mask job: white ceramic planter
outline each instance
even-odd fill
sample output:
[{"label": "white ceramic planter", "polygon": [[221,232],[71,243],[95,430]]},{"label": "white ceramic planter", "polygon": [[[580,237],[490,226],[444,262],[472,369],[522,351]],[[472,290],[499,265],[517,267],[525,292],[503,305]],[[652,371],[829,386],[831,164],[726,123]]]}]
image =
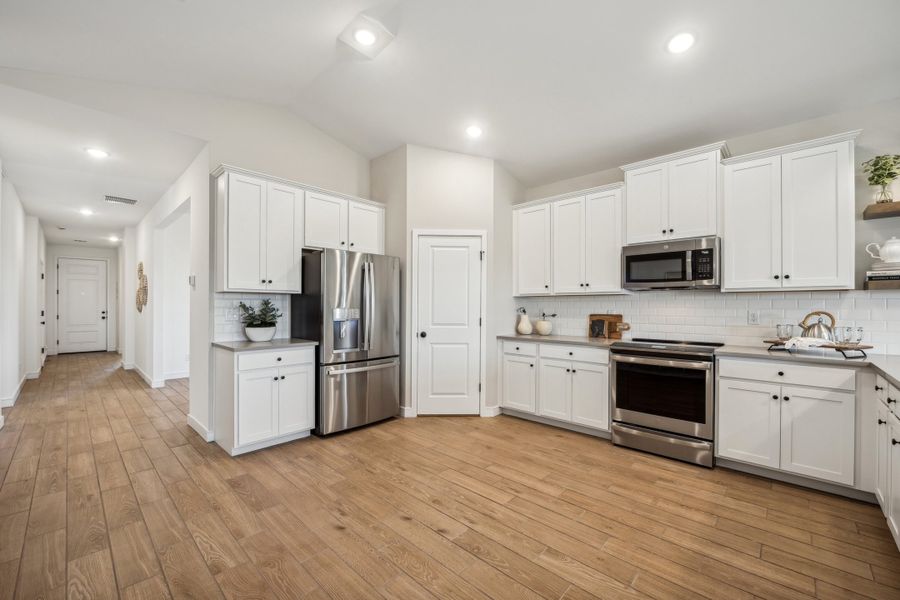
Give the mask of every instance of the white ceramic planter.
[{"label": "white ceramic planter", "polygon": [[529,319],[527,314],[519,314],[517,322],[516,329],[517,333],[524,335],[530,335],[533,330],[532,325]]},{"label": "white ceramic planter", "polygon": [[276,327],[245,327],[245,334],[248,339],[255,342],[260,342],[269,341],[275,337]]},{"label": "white ceramic planter", "polygon": [[534,324],[534,328],[536,332],[540,335],[544,336],[549,335],[552,331],[552,323],[548,320],[537,320]]}]

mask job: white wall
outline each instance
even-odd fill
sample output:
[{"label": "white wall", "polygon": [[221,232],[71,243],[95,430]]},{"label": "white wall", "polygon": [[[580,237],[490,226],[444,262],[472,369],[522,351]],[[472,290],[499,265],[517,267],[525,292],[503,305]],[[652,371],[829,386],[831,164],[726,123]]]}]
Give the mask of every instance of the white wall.
[{"label": "white wall", "polygon": [[117,352],[118,344],[119,311],[118,306],[119,272],[119,252],[116,246],[105,248],[65,245],[47,245],[47,254],[46,304],[47,310],[47,339],[48,355],[58,354],[57,333],[58,295],[57,266],[59,258],[103,259],[107,264],[107,308],[108,314],[107,325],[107,350]]},{"label": "white wall", "polygon": [[0,406],[11,406],[17,398],[26,374],[24,322],[27,315],[25,293],[25,239],[26,217],[20,200],[13,184],[4,178],[0,184],[0,345],[2,349],[0,356]]},{"label": "white wall", "polygon": [[163,305],[163,377],[167,379],[187,377],[189,373],[190,291],[188,280],[190,273],[190,260],[185,259],[190,256],[190,210],[188,205],[163,231],[163,267],[161,300]]}]

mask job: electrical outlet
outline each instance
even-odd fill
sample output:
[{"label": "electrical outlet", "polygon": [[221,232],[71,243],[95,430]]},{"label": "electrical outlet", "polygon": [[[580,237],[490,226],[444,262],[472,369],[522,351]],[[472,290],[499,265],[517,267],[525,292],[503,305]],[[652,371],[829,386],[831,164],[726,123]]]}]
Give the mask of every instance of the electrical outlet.
[{"label": "electrical outlet", "polygon": [[239,320],[239,312],[237,308],[230,308],[225,311],[225,321],[235,321]]},{"label": "electrical outlet", "polygon": [[752,311],[748,311],[747,317],[747,321],[749,325],[760,325],[760,315],[759,311],[754,311],[750,310]]}]

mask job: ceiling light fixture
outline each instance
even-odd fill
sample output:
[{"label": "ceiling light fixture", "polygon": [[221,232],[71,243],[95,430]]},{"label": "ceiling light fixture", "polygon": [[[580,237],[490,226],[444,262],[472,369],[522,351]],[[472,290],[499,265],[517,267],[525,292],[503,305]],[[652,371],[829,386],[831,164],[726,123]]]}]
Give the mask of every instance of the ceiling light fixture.
[{"label": "ceiling light fixture", "polygon": [[370,46],[374,44],[377,38],[374,32],[368,29],[363,28],[357,29],[354,33],[354,39],[360,44],[364,46]]},{"label": "ceiling light fixture", "polygon": [[107,151],[97,148],[86,148],[85,151],[92,157],[98,159],[103,159],[109,157],[109,153]]},{"label": "ceiling light fixture", "polygon": [[345,28],[338,37],[339,40],[369,59],[373,59],[394,39],[394,34],[381,22],[364,14],[358,14]]},{"label": "ceiling light fixture", "polygon": [[107,239],[109,239],[109,241],[115,243],[120,241],[120,238],[116,236],[111,236]]},{"label": "ceiling light fixture", "polygon": [[683,32],[685,33],[680,33],[672,37],[667,44],[667,49],[670,53],[677,54],[683,53],[692,47],[695,42],[695,37],[690,33]]},{"label": "ceiling light fixture", "polygon": [[83,208],[78,212],[84,216],[90,216],[94,214],[94,211],[88,208]]},{"label": "ceiling light fixture", "polygon": [[481,136],[483,132],[481,128],[477,125],[472,124],[466,128],[466,132],[467,136],[473,139],[477,139]]}]

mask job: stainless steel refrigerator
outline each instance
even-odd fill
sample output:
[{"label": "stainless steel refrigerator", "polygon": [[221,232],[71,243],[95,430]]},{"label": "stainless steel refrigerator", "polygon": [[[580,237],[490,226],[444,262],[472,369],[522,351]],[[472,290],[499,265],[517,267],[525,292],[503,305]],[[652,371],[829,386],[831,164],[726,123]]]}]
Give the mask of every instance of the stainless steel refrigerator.
[{"label": "stainless steel refrigerator", "polygon": [[291,337],[318,340],[316,435],[326,435],[393,417],[399,413],[400,379],[400,269],[399,258],[338,250],[304,250],[302,257],[302,294],[291,296]]}]

